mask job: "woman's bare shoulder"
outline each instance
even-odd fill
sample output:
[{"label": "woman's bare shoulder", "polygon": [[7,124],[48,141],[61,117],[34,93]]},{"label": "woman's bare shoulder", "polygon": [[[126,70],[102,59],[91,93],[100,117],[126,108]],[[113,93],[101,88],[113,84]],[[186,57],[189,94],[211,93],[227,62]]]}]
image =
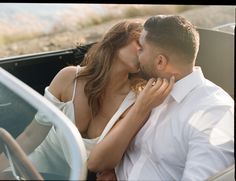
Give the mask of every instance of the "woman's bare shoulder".
[{"label": "woman's bare shoulder", "polygon": [[72,89],[74,82],[75,77],[77,69],[77,67],[75,66],[69,66],[60,70],[56,75],[51,82],[49,86],[49,91],[56,97],[60,100],[62,100],[62,97],[65,97],[65,95],[62,95],[66,93],[68,89]]}]

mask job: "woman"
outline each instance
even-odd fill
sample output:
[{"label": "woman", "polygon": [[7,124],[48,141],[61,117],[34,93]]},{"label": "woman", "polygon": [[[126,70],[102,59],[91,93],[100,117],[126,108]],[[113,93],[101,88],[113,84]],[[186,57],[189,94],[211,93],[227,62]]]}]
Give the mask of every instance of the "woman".
[{"label": "woman", "polygon": [[[138,95],[143,86],[143,80],[137,78],[136,74],[139,70],[139,66],[137,52],[140,47],[138,41],[142,28],[142,23],[128,20],[120,22],[115,25],[105,34],[101,40],[90,48],[84,60],[85,66],[70,66],[63,69],[56,75],[48,87],[45,88],[45,97],[52,102],[67,115],[76,126],[82,136],[88,155],[88,169],[94,172],[101,172],[112,169],[118,163],[132,138],[142,126],[150,112],[152,107],[160,104],[170,91],[173,84],[173,80],[169,81],[159,79],[156,81],[150,78],[144,90]],[[68,176],[70,169],[70,160],[67,149],[59,132],[51,124],[49,120],[44,119],[43,115],[37,113],[33,121],[17,139],[19,143],[35,164],[40,172],[61,173]],[[30,140],[38,140],[33,143]],[[51,166],[46,169],[45,165]],[[38,146],[38,147],[33,153],[32,151]],[[134,104],[137,95],[137,100]]]}]

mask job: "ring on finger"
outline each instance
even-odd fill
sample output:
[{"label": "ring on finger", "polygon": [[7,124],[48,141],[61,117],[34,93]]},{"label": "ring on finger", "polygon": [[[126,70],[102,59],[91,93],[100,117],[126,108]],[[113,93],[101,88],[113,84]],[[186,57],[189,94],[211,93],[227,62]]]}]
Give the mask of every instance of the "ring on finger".
[{"label": "ring on finger", "polygon": [[153,87],[156,83],[156,82],[155,80],[152,84]]}]

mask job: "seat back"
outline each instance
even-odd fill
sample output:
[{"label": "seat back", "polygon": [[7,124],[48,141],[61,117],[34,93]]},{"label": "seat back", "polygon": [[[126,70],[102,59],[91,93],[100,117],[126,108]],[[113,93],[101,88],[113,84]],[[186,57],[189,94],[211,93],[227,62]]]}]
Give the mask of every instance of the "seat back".
[{"label": "seat back", "polygon": [[197,65],[201,66],[203,72],[206,78],[223,88],[227,92],[234,98],[234,35],[232,34],[214,30],[204,29],[199,28],[198,30],[200,35],[200,45],[199,52],[197,57],[196,64]]}]

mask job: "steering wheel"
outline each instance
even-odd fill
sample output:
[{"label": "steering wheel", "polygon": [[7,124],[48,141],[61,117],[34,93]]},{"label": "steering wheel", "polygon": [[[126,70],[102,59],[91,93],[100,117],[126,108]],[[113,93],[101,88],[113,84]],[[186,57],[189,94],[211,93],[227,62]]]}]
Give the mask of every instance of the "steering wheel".
[{"label": "steering wheel", "polygon": [[44,180],[42,176],[28,158],[24,151],[22,149],[16,141],[8,131],[2,128],[0,128],[0,153],[3,151],[7,157],[9,161],[11,169],[12,174],[10,176],[9,172],[3,173],[2,175],[9,179],[9,177],[14,177],[14,179],[19,180]]}]

